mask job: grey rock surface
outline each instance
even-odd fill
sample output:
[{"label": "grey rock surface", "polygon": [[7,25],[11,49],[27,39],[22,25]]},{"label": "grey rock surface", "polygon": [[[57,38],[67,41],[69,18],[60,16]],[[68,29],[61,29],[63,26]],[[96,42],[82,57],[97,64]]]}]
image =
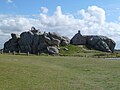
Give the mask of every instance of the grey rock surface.
[{"label": "grey rock surface", "polygon": [[63,46],[70,44],[70,39],[68,37],[62,36],[62,41],[61,39],[60,45]]},{"label": "grey rock surface", "polygon": [[34,54],[41,53],[45,53],[54,54],[59,53],[59,50],[55,47],[59,47],[61,45],[68,45],[69,43],[69,39],[67,37],[65,38],[62,36],[54,32],[53,33],[49,32],[49,33],[44,32],[44,33],[39,32],[39,30],[37,30],[33,27],[32,26],[31,30],[27,31],[28,32],[23,32],[21,33],[19,39],[17,35],[12,33],[11,36],[12,38],[6,42],[5,41],[4,48],[4,52],[9,52],[9,51],[13,52],[14,51],[19,52],[19,51],[23,53],[29,53],[27,52]]},{"label": "grey rock surface", "polygon": [[12,51],[10,52],[17,51],[15,52],[19,51],[18,43],[19,37],[17,34],[12,33],[11,36],[12,38],[8,40],[10,41],[6,41],[4,45],[4,49],[3,47],[4,52],[7,52]]},{"label": "grey rock surface", "polygon": [[3,48],[4,52],[7,52],[12,51],[10,52],[17,51],[15,52],[19,51],[18,46],[18,44],[16,40],[12,39],[8,40],[10,41],[5,42],[4,46],[4,50]]},{"label": "grey rock surface", "polygon": [[86,36],[86,42],[87,40],[86,45],[88,48],[91,48],[102,51],[107,52],[114,52],[115,45],[116,45],[114,41],[111,39],[107,37],[103,36]]},{"label": "grey rock surface", "polygon": [[57,47],[52,46],[48,46],[47,49],[49,54],[58,54],[59,53],[59,49],[58,51]]}]

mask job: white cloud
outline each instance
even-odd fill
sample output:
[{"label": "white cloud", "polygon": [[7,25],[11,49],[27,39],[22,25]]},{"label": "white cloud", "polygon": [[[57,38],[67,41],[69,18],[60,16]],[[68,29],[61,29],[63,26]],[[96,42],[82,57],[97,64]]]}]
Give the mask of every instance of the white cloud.
[{"label": "white cloud", "polygon": [[13,3],[13,0],[6,0],[7,3]]},{"label": "white cloud", "polygon": [[48,13],[48,8],[44,7],[41,7],[42,14],[43,13]]},{"label": "white cloud", "polygon": [[[61,34],[66,36],[71,37],[79,30],[81,30],[81,33],[85,35],[103,35],[111,38],[116,41],[117,45],[117,49],[118,47],[120,48],[119,44],[120,40],[120,25],[119,21],[117,22],[108,22],[106,21],[105,12],[102,8],[95,6],[91,6],[86,10],[83,9],[79,11],[79,16],[81,17],[82,15],[82,18],[76,18],[71,14],[63,14],[62,10],[60,6],[58,6],[52,16],[47,14],[48,10],[46,7],[42,7],[42,13],[40,13],[39,18],[33,19],[35,18],[28,18],[24,16],[14,16],[4,15],[0,15],[0,35],[2,35],[1,38],[7,37],[8,34],[10,37],[10,33],[20,33],[27,30],[32,26],[34,26],[42,31],[44,31],[49,32],[49,31],[53,32],[57,32]],[[0,43],[3,43],[4,40],[5,42],[7,38],[0,41]]]},{"label": "white cloud", "polygon": [[95,22],[99,24],[104,24],[105,20],[105,11],[103,9],[96,6],[91,6],[87,8],[89,9],[87,10],[85,10],[83,9],[79,11],[81,15],[82,15],[84,20],[91,22]]}]

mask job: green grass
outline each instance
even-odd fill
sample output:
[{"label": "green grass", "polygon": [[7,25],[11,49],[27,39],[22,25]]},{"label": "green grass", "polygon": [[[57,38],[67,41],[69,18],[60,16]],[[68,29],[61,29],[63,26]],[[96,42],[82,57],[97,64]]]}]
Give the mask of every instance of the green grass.
[{"label": "green grass", "polygon": [[120,61],[114,60],[107,60],[95,58],[76,57],[68,56],[70,57],[50,56],[36,56],[30,55],[32,56],[18,55],[0,55],[0,90],[120,90]]},{"label": "green grass", "polygon": [[[111,57],[110,56],[114,57],[115,55],[115,54],[104,52],[99,51],[95,50],[91,50],[87,49],[84,45],[78,45],[80,46],[74,45],[68,45],[66,46],[60,46],[60,55],[63,56],[73,56],[86,57],[99,57],[97,56],[102,57],[109,57],[107,56]],[[67,48],[69,50],[64,50]]]},{"label": "green grass", "polygon": [[[119,59],[120,55],[120,51],[116,51],[113,53],[104,52],[96,50],[91,49],[93,50],[91,50],[87,48],[83,45],[77,45],[79,46],[75,45],[68,45],[66,46],[60,46],[60,55],[63,56],[72,56],[85,57],[93,57],[106,58],[117,58],[118,57]],[[64,50],[67,49],[69,50]]]},{"label": "green grass", "polygon": [[[69,45],[65,46],[61,46],[60,49],[60,53],[64,55],[72,55],[76,53],[82,52],[83,51],[83,47],[79,47],[74,45]],[[64,50],[66,48],[69,50]]]},{"label": "green grass", "polygon": [[[89,50],[84,46],[80,45],[82,46],[72,45],[68,45],[66,46],[61,46],[60,49],[60,55],[67,56],[77,56],[84,57],[86,54],[87,52],[87,55],[91,56],[91,51],[93,55],[94,51],[96,53],[98,51],[93,50]],[[68,50],[65,50],[66,47]]]}]

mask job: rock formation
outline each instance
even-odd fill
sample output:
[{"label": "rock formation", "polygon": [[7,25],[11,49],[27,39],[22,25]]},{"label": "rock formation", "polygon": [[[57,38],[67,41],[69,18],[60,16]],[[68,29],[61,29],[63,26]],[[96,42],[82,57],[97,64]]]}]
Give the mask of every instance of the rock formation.
[{"label": "rock formation", "polygon": [[12,38],[8,40],[10,41],[7,41],[4,45],[4,49],[2,49],[6,51],[4,52],[8,52],[11,51],[11,52],[15,51],[19,51],[18,43],[19,37],[15,34],[12,33],[11,36]]},{"label": "rock formation", "polygon": [[12,38],[10,39],[6,42],[5,42],[3,50],[5,52],[16,52],[27,53],[36,54],[41,53],[54,54],[58,54],[59,52],[59,48],[60,44],[62,46],[68,45],[69,43],[75,45],[84,45],[90,49],[94,49],[106,52],[114,52],[115,44],[115,42],[111,39],[107,37],[103,36],[85,36],[81,35],[80,31],[78,31],[78,33],[70,40],[68,37],[62,36],[54,32],[50,33],[52,32],[45,33],[47,32],[42,33],[38,30],[37,30],[33,27],[32,26],[31,30],[30,30],[26,32],[22,32],[19,37],[17,34],[12,33],[11,36]]},{"label": "rock formation", "polygon": [[72,36],[74,37],[70,40],[70,44],[77,45],[84,45],[90,49],[94,49],[106,52],[114,52],[115,45],[116,45],[114,41],[111,39],[105,36],[83,36],[79,33],[81,32],[79,30],[77,34],[74,35],[76,36]]},{"label": "rock formation", "polygon": [[6,42],[5,41],[4,48],[4,52],[10,52],[8,51],[13,52],[13,51],[18,52],[26,53],[28,52],[33,54],[42,53],[57,54],[59,53],[58,47],[60,46],[58,45],[68,45],[70,42],[69,38],[62,36],[54,32],[53,33],[49,32],[49,33],[44,32],[44,33],[39,32],[39,30],[37,30],[33,27],[32,26],[31,30],[30,30],[26,32],[22,32],[20,35],[20,37],[19,37],[15,34],[12,33],[11,36],[12,38]]},{"label": "rock formation", "polygon": [[114,41],[111,39],[105,36],[86,36],[86,45],[89,49],[90,48],[102,51],[107,52],[114,52],[115,45],[116,45]]}]

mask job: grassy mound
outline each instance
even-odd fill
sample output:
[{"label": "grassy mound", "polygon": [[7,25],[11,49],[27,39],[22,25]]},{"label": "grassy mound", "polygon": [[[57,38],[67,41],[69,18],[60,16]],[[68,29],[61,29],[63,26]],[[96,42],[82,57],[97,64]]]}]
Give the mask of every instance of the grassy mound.
[{"label": "grassy mound", "polygon": [[60,49],[60,54],[67,55],[71,55],[82,52],[84,51],[83,47],[81,47],[73,45],[68,45],[66,46],[61,46]]},{"label": "grassy mound", "polygon": [[69,45],[65,46],[61,46],[60,49],[60,55],[61,55],[65,56],[63,55],[70,56],[77,56],[84,57],[88,56],[91,57],[96,55],[94,54],[105,53],[100,51],[95,50],[91,50],[87,49],[84,45],[77,45],[79,46],[75,45]]},{"label": "grassy mound", "polygon": [[120,57],[120,51],[117,51],[116,53],[116,51],[113,53],[104,52],[96,50],[91,50],[87,48],[83,45],[77,45],[79,46],[75,45],[69,45],[65,46],[60,46],[60,55],[63,56],[73,56],[86,57],[93,57],[97,58],[95,57],[100,58],[108,58],[115,57],[113,58],[117,57]]}]

